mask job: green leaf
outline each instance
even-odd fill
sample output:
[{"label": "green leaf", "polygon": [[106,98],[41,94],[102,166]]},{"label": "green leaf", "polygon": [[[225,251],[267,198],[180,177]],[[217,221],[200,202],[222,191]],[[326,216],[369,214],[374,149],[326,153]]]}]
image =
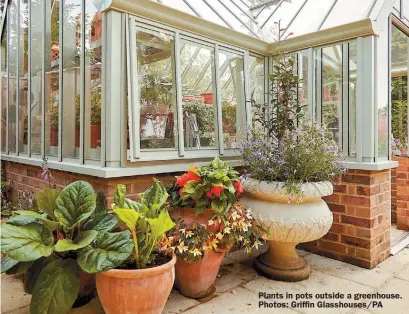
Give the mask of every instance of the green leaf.
[{"label": "green leaf", "polygon": [[41,257],[45,257],[51,255],[54,249],[53,245],[54,239],[52,232],[43,225],[37,223],[33,223],[22,226],[15,226],[4,222],[1,226],[1,249],[3,253],[7,253],[10,258],[23,262],[28,261],[33,261]]},{"label": "green leaf", "polygon": [[24,291],[30,294],[34,291],[33,290],[34,286],[38,277],[43,269],[50,263],[56,259],[52,255],[47,257],[43,257],[35,261],[27,270],[24,277]]},{"label": "green leaf", "polygon": [[134,248],[134,246],[129,230],[117,233],[112,233],[100,232],[92,243],[79,251],[77,259],[78,263],[83,270],[88,273],[93,273],[100,272],[120,266],[123,262],[127,260],[132,253]]},{"label": "green leaf", "polygon": [[154,182],[152,186],[151,186],[144,192],[139,194],[139,198],[142,204],[155,211],[156,212],[162,207],[167,200],[168,196],[169,196],[162,182],[161,182],[154,178]]},{"label": "green leaf", "polygon": [[97,215],[96,215],[89,219],[85,222],[82,228],[84,230],[90,230],[103,231],[107,232],[111,231],[115,228],[118,223],[118,219],[113,215],[106,213],[101,213]]},{"label": "green leaf", "polygon": [[34,286],[30,309],[31,314],[67,313],[71,308],[77,298],[80,286],[79,268],[76,261],[72,259],[64,259],[66,260],[57,259],[47,265],[41,272]]},{"label": "green leaf", "polygon": [[82,248],[88,245],[95,239],[98,234],[98,231],[92,230],[88,230],[90,231],[85,231],[80,234],[80,235],[76,237],[74,241],[67,239],[59,240],[56,245],[55,249],[57,252],[74,251]]},{"label": "green leaf", "polygon": [[121,221],[125,223],[129,230],[135,230],[136,225],[138,221],[142,214],[132,209],[118,208],[113,209],[113,210],[118,216]]},{"label": "green leaf", "polygon": [[45,188],[38,193],[35,199],[39,210],[45,213],[52,219],[54,219],[54,212],[56,208],[56,200],[58,196],[58,191],[54,189],[49,188]]},{"label": "green leaf", "polygon": [[156,240],[166,232],[173,228],[175,224],[170,217],[167,211],[163,210],[159,215],[157,218],[148,218],[148,222],[150,226],[152,238]]},{"label": "green leaf", "polygon": [[[59,226],[59,223],[57,222],[46,219],[45,217],[36,212],[28,210],[18,210],[13,212],[15,213],[22,216],[26,216],[40,220],[43,224],[47,226],[47,228],[53,231],[57,230]],[[22,221],[22,220],[23,219],[19,220]]]},{"label": "green leaf", "polygon": [[65,228],[70,229],[74,227],[79,223],[91,216],[95,209],[96,205],[96,196],[90,184],[83,181],[76,181],[63,189],[56,200],[57,208],[54,213],[56,218]]},{"label": "green leaf", "polygon": [[17,216],[13,216],[7,219],[7,223],[16,226],[21,226],[26,225],[32,223],[40,223],[42,222],[38,219],[32,216],[28,216],[18,215]]},{"label": "green leaf", "polygon": [[114,195],[114,200],[115,206],[119,208],[123,208],[125,203],[126,187],[126,186],[122,184],[118,184],[115,190]]},{"label": "green leaf", "polygon": [[6,274],[11,275],[16,274],[20,274],[24,273],[32,266],[34,262],[32,261],[30,262],[20,262],[7,271]]},{"label": "green leaf", "polygon": [[19,261],[9,258],[11,257],[5,256],[1,258],[1,273],[4,273],[11,269],[19,263]]},{"label": "green leaf", "polygon": [[100,214],[104,214],[108,212],[107,200],[105,195],[102,191],[98,191],[96,197],[96,207],[94,212],[92,216],[95,216]]}]

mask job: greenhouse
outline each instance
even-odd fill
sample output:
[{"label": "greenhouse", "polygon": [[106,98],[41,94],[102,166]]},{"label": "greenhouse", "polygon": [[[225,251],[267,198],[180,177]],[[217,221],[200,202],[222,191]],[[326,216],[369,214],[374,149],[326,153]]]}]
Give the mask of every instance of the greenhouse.
[{"label": "greenhouse", "polygon": [[[271,104],[272,97],[270,76],[280,55],[293,55],[300,80],[297,97],[310,119],[325,124],[347,157],[345,166],[349,169],[338,190],[326,200],[339,219],[338,224],[378,230],[370,239],[382,235],[382,241],[370,244],[368,255],[348,258],[349,252],[343,249],[331,257],[369,268],[383,260],[393,241],[389,239],[391,221],[409,231],[408,197],[400,197],[400,179],[405,178],[407,169],[397,166],[406,164],[408,128],[408,69],[409,1],[403,0],[156,0],[11,0],[5,2],[1,23],[1,158],[17,190],[34,193],[42,186],[36,181],[37,169],[46,157],[49,168],[58,171],[57,184],[62,187],[77,178],[87,178],[100,188],[110,191],[115,182],[126,179],[135,195],[154,175],[167,178],[193,164],[202,165],[217,156],[240,167],[237,148],[252,127],[256,104]],[[315,252],[333,252],[333,248],[315,244]],[[370,214],[361,216],[354,206],[364,206]],[[333,243],[343,241],[338,231],[334,231]],[[364,184],[369,190],[359,194],[359,184]]]}]

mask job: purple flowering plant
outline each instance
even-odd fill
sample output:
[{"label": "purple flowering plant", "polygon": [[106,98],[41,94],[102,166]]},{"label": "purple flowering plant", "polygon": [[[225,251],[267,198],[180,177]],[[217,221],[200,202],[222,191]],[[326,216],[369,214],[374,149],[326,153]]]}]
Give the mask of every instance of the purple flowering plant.
[{"label": "purple flowering plant", "polygon": [[284,182],[287,197],[301,200],[303,195],[302,188],[302,184],[308,182],[315,182],[328,180],[332,180],[343,174],[345,170],[342,163],[345,159],[345,156],[327,129],[319,123],[302,122],[292,131],[286,130],[280,141],[273,137],[266,138],[263,134],[254,132],[249,135],[248,139],[240,144],[239,148],[248,176],[261,181],[276,182]]}]

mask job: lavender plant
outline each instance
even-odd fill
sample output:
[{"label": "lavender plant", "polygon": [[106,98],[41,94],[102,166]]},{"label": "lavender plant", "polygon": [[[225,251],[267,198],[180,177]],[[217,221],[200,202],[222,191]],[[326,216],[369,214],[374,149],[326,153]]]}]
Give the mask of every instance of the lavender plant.
[{"label": "lavender plant", "polygon": [[259,134],[254,133],[250,135],[248,140],[243,142],[239,147],[245,168],[252,178],[262,181],[269,181],[284,182],[284,186],[288,197],[301,200],[303,195],[302,188],[302,183],[332,180],[345,172],[342,163],[345,157],[327,129],[320,124],[303,122],[292,131],[286,130],[280,141],[267,139]]}]

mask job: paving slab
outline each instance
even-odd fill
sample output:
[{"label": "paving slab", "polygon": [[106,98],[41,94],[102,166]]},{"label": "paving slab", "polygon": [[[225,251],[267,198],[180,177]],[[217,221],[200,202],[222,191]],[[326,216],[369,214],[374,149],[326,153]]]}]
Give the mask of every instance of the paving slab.
[{"label": "paving slab", "polygon": [[385,261],[371,270],[363,268],[346,263],[313,254],[311,254],[305,257],[306,261],[310,264],[313,270],[317,270],[331,275],[349,280],[368,286],[375,288],[382,286],[385,282],[403,269],[405,265],[397,263],[389,258]]},{"label": "paving slab", "polygon": [[222,265],[215,283],[216,288],[216,292],[220,293],[224,292],[228,292],[234,288],[238,286],[248,282],[254,279],[259,276],[253,268],[241,263],[231,263]]},{"label": "paving slab", "polygon": [[31,299],[31,295],[25,293],[23,287],[23,283],[21,279],[14,276],[1,275],[1,313],[4,314],[8,313],[14,310],[19,310],[26,307],[30,305]]},{"label": "paving slab", "polygon": [[388,261],[409,265],[409,247],[407,247],[403,249],[397,254],[388,258]]},{"label": "paving slab", "polygon": [[392,294],[399,294],[402,299],[389,299],[381,300],[383,308],[375,308],[368,310],[372,313],[381,314],[405,314],[409,313],[409,282],[398,278],[393,278],[378,290],[379,293]]},{"label": "paving slab", "polygon": [[[284,300],[289,303],[292,308],[303,313],[347,313],[351,311],[351,308],[341,309],[318,308],[318,301],[337,302],[339,300],[323,299],[320,300],[316,298],[316,294],[335,293],[343,293],[345,298],[342,302],[348,302],[357,303],[357,301],[346,299],[347,294],[374,292],[373,288],[366,286],[321,272],[316,270],[312,272],[311,277],[307,280],[293,283],[276,281],[262,277],[256,279],[244,285],[244,287],[256,293],[263,292],[272,294],[278,292],[284,295]],[[296,300],[297,295],[305,297]],[[286,296],[287,293],[292,294],[292,298]],[[314,307],[310,306],[312,302],[315,306]],[[310,296],[305,295],[310,293]]]},{"label": "paving slab", "polygon": [[189,298],[187,298],[180,294],[180,292],[176,290],[172,290],[172,291],[165,306],[163,313],[166,314],[171,314],[180,313],[184,311],[189,308],[196,306],[200,304],[197,300]]},{"label": "paving slab", "polygon": [[403,280],[409,281],[409,265],[407,266],[402,270],[395,275],[395,277]]},{"label": "paving slab", "polygon": [[260,309],[258,305],[259,299],[257,294],[244,288],[239,287],[232,292],[227,293],[219,294],[213,299],[210,302],[202,304],[189,310],[184,313],[189,314],[221,314],[244,313],[268,313],[287,314],[297,313],[296,311],[289,309]]}]

